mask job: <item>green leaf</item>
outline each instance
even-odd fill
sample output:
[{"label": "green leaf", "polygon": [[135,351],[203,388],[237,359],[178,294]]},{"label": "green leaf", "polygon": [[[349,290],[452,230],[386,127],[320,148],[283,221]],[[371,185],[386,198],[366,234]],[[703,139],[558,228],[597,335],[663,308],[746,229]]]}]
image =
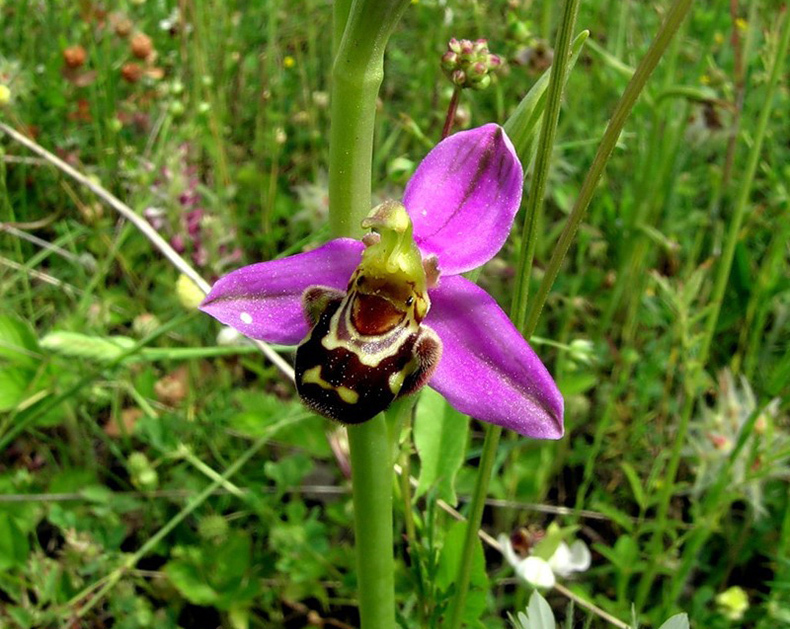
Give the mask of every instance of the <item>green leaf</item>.
[{"label": "green leaf", "polygon": [[417,406],[414,424],[414,439],[421,465],[418,486],[415,493],[417,497],[423,495],[435,485],[438,497],[451,504],[456,504],[455,481],[457,474],[463,463],[468,439],[469,423],[466,417],[451,407],[441,395],[433,390],[426,388],[422,393]]},{"label": "green leaf", "polygon": [[[439,558],[435,581],[439,590],[445,593],[453,594],[464,545],[466,530],[466,522],[455,522],[450,528],[446,536]],[[470,577],[469,591],[467,595],[462,616],[465,624],[476,626],[479,619],[485,610],[487,592],[489,588],[489,582],[485,567],[485,559],[482,544],[479,538],[476,538],[473,553]]]},{"label": "green leaf", "polygon": [[527,612],[529,618],[533,629],[555,629],[555,620],[551,608],[547,602],[536,589],[532,594],[529,601]]},{"label": "green leaf", "polygon": [[31,375],[28,371],[21,369],[16,369],[9,367],[3,367],[0,373],[0,412],[10,411],[14,408],[27,397],[27,389]]},{"label": "green leaf", "polygon": [[[463,549],[466,529],[466,522],[454,522],[446,535],[440,555],[436,578],[436,584],[440,590],[447,591],[455,583]],[[485,560],[482,545],[478,537],[473,553],[472,564],[470,579],[470,587],[488,588],[488,577],[485,570]]]},{"label": "green leaf", "polygon": [[2,315],[0,319],[0,412],[5,412],[14,409],[22,402],[36,392],[31,389],[31,384],[36,377],[36,373],[41,361],[40,352],[36,336],[26,321],[9,315]]},{"label": "green leaf", "polygon": [[619,510],[613,506],[599,500],[595,500],[591,506],[593,510],[598,511],[616,523],[629,533],[634,531],[634,521],[629,515]]},{"label": "green leaf", "polygon": [[6,362],[24,367],[30,370],[35,369],[40,361],[40,352],[36,336],[27,322],[19,318],[3,314],[0,318],[0,364]]},{"label": "green leaf", "polygon": [[305,476],[311,472],[314,466],[311,458],[301,453],[297,453],[291,456],[283,458],[278,461],[268,461],[264,463],[264,472],[267,477],[274,481],[278,490],[283,493],[301,484]]},{"label": "green leaf", "polygon": [[688,615],[685,613],[680,613],[671,617],[660,626],[659,629],[689,629],[689,624]]},{"label": "green leaf", "polygon": [[164,571],[176,589],[189,601],[197,605],[212,605],[218,597],[213,588],[205,582],[197,566],[185,560],[176,559],[169,562],[164,566]]},{"label": "green leaf", "polygon": [[6,609],[6,611],[13,621],[22,629],[28,629],[32,627],[35,621],[33,614],[31,611],[22,607],[13,606]]},{"label": "green leaf", "polygon": [[251,555],[251,541],[249,535],[243,531],[234,531],[219,545],[212,547],[210,551],[206,553],[204,563],[207,579],[216,591],[226,593],[233,593],[240,588],[250,567]]},{"label": "green leaf", "polygon": [[568,396],[580,394],[593,388],[600,381],[600,377],[594,373],[588,372],[580,372],[563,375],[557,382],[558,387],[564,396]]},{"label": "green leaf", "polygon": [[248,629],[250,618],[250,608],[247,606],[242,606],[234,605],[228,610],[228,615],[230,623],[233,629]]},{"label": "green leaf", "polygon": [[23,565],[26,561],[30,550],[27,537],[19,527],[14,519],[9,515],[5,513],[0,513],[0,572]]},{"label": "green leaf", "polygon": [[647,507],[647,499],[639,477],[635,469],[627,461],[622,461],[620,465],[628,481],[635,499],[641,510],[644,511]]},{"label": "green leaf", "polygon": [[534,590],[531,596],[525,613],[522,612],[518,614],[518,621],[509,615],[511,621],[517,629],[556,629],[556,623],[551,608],[547,602],[537,590]]},{"label": "green leaf", "polygon": [[613,548],[602,544],[594,544],[594,548],[617,568],[621,572],[626,575],[632,574],[639,567],[639,547],[632,537],[625,535],[620,535]]}]

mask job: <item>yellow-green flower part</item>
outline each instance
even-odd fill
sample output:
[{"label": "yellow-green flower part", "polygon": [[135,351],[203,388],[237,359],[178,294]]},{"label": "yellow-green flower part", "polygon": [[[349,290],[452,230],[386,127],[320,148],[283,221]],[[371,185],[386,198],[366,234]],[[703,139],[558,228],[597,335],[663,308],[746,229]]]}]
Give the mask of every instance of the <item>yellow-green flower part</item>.
[{"label": "yellow-green flower part", "polygon": [[730,620],[735,621],[741,620],[749,607],[749,601],[746,592],[740,586],[733,586],[717,595],[715,600],[719,611],[721,613]]},{"label": "yellow-green flower part", "polygon": [[9,104],[11,100],[11,91],[9,87],[4,84],[0,84],[0,107],[3,107]]}]

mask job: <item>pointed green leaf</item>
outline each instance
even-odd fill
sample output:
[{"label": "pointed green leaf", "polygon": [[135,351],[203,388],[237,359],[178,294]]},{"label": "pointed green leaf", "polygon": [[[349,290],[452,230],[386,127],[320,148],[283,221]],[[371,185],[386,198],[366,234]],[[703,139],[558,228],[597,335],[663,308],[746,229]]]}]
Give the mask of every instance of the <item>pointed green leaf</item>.
[{"label": "pointed green leaf", "polygon": [[635,499],[641,510],[645,510],[647,507],[647,498],[640,479],[635,469],[627,461],[622,461],[620,465],[628,481]]},{"label": "pointed green leaf", "polygon": [[117,359],[126,351],[135,345],[135,341],[130,338],[121,336],[105,337],[91,336],[75,332],[63,331],[57,331],[46,335],[41,342],[42,347],[68,357],[85,358],[101,362],[110,362]]},{"label": "pointed green leaf", "polygon": [[414,439],[421,465],[418,486],[415,493],[419,497],[435,486],[439,497],[452,505],[456,504],[455,483],[456,476],[463,463],[468,439],[469,423],[466,417],[451,407],[441,395],[433,390],[425,388],[418,403],[414,424]]}]

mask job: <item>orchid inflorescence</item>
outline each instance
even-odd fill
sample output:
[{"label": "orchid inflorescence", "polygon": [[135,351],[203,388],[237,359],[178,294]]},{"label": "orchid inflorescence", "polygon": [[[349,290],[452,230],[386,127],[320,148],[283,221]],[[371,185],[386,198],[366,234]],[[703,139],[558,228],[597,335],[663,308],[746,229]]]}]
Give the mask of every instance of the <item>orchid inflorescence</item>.
[{"label": "orchid inflorescence", "polygon": [[341,237],[309,252],[243,267],[218,280],[200,308],[249,337],[277,344],[300,345],[296,355],[296,385],[301,397],[313,410],[346,423],[362,423],[387,407],[397,398],[414,392],[426,384],[437,390],[459,411],[534,438],[559,438],[563,433],[563,399],[547,370],[516,327],[489,294],[461,275],[489,261],[503,246],[521,202],[523,170],[511,142],[501,126],[490,124],[448,137],[427,155],[406,187],[402,202],[390,201],[376,207],[362,225],[373,231],[361,241]]}]

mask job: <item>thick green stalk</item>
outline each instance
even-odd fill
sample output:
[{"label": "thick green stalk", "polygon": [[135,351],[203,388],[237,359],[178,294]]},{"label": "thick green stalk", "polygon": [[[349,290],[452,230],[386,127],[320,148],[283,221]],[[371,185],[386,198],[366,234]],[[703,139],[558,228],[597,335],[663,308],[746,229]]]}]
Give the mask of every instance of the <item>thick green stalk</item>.
[{"label": "thick green stalk", "polygon": [[382,413],[371,420],[362,424],[348,427],[348,432],[352,473],[352,487],[360,617],[362,629],[395,629],[395,617],[393,547],[393,469],[388,429]]},{"label": "thick green stalk", "polygon": [[[337,47],[332,76],[329,182],[330,224],[334,236],[358,236],[362,234],[361,222],[370,210],[371,168],[377,94],[383,78],[384,49],[391,34],[407,5],[409,0],[355,0],[350,4],[346,0],[336,3],[334,34]],[[353,494],[360,617],[362,629],[395,629],[392,498],[392,461],[387,423],[380,414],[371,421],[348,429],[353,483]]]},{"label": "thick green stalk", "polygon": [[[565,79],[568,63],[572,34],[574,29],[579,0],[567,0],[556,37],[555,46],[557,63],[552,66],[535,167],[525,223],[525,239],[532,241],[522,249],[512,312],[516,326],[524,332],[526,338],[532,336],[535,326],[525,330],[523,326],[526,310],[526,298],[534,251],[537,217],[542,206]],[[501,426],[487,425],[483,449],[468,516],[463,550],[456,579],[456,592],[452,605],[448,629],[459,629],[461,625],[469,587],[474,550],[478,543],[478,532],[481,523],[484,505],[502,431]],[[519,295],[523,295],[523,307],[519,308]]]},{"label": "thick green stalk", "polygon": [[666,17],[655,39],[634,73],[617,105],[602,139],[592,164],[586,176],[569,218],[550,260],[537,294],[530,307],[525,329],[534,329],[543,307],[560,268],[593,195],[610,156],[635,103],[646,83],[681,24],[690,8],[693,0],[675,0]]},{"label": "thick green stalk", "polygon": [[344,34],[353,0],[335,0],[333,7],[333,52],[336,54],[339,50],[343,35]]},{"label": "thick green stalk", "polygon": [[[739,187],[740,193],[737,199],[716,275],[707,324],[701,345],[698,361],[699,368],[703,368],[707,362],[732,266],[736,245],[749,198],[773,102],[773,97],[781,75],[784,62],[790,47],[790,16],[785,14],[780,37],[771,62],[770,78],[757,125],[755,135]],[[648,556],[659,557],[667,524],[667,518],[682,450],[694,407],[694,391],[687,391],[673,447],[658,502],[655,531],[648,547]],[[636,602],[637,610],[643,606],[655,580],[659,565],[657,561],[644,573],[637,592]],[[685,578],[684,574],[675,578]]]},{"label": "thick green stalk", "polygon": [[[408,0],[375,1],[371,0],[355,0],[350,8],[342,38],[334,61],[332,77],[329,182],[330,212],[330,225],[335,236],[360,236],[362,232],[360,224],[370,209],[371,167],[377,95],[383,78],[383,60],[385,47],[394,28],[408,4]],[[342,21],[342,14],[336,17],[336,34]],[[347,8],[347,3],[341,3],[338,8],[342,11]]]}]

